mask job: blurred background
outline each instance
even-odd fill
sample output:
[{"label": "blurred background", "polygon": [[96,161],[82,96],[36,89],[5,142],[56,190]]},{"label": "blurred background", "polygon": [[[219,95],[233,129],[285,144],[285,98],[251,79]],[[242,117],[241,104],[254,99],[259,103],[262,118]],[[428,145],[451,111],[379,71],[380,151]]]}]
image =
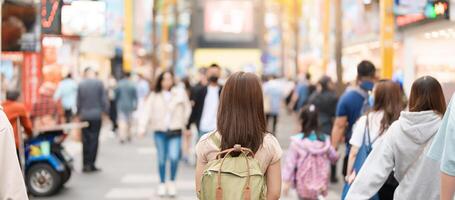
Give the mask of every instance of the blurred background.
[{"label": "blurred background", "polygon": [[86,66],[93,66],[106,81],[111,74],[119,79],[123,71],[140,72],[151,78],[158,70],[173,69],[179,78],[197,73],[197,68],[217,62],[226,70],[232,72],[238,70],[253,71],[259,74],[271,74],[292,78],[309,71],[315,77],[327,74],[340,83],[355,80],[355,65],[361,60],[367,58],[377,65],[383,77],[402,79],[407,87],[415,78],[425,74],[432,75],[442,82],[447,91],[454,91],[455,59],[451,54],[454,50],[455,34],[453,6],[450,1],[430,0],[217,0],[124,0],[94,1],[72,0],[2,0],[2,30],[1,55],[2,93],[8,88],[22,87],[25,92],[25,101],[31,105],[40,82],[44,79],[51,79],[57,83],[60,76],[52,77],[52,75],[72,73],[76,78]]},{"label": "blurred background", "polygon": [[[21,100],[29,112],[39,100],[39,89],[43,83],[50,82],[57,84],[70,73],[76,81],[81,80],[85,69],[91,66],[97,73],[97,77],[107,85],[111,79],[120,80],[126,72],[143,77],[152,84],[158,74],[166,70],[172,70],[178,79],[190,78],[192,84],[200,80],[200,69],[216,63],[222,67],[224,77],[239,70],[253,72],[259,75],[279,77],[283,80],[294,81],[310,73],[315,81],[325,74],[336,82],[338,95],[350,83],[355,82],[357,65],[361,60],[370,60],[377,66],[379,77],[393,79],[400,83],[408,95],[411,84],[419,76],[430,75],[442,83],[447,101],[455,88],[455,0],[97,0],[0,0],[1,10],[1,32],[0,101],[5,99],[6,90],[17,89],[21,91]],[[155,160],[148,158],[156,155],[151,141],[140,140],[132,147],[119,147],[110,131],[111,127],[102,127],[100,163],[104,163],[104,173],[91,175],[82,174],[77,164],[75,175],[54,199],[153,199],[153,188],[157,183],[157,174],[149,174],[155,166]],[[296,117],[282,109],[282,118],[277,127],[277,137],[284,149],[288,147],[290,134],[298,132],[298,123]],[[180,169],[183,178],[178,184],[182,191],[177,199],[194,199],[194,167],[190,164]],[[65,146],[75,159],[76,163],[80,163],[81,144],[77,134],[73,139],[65,142]],[[329,199],[338,199],[342,183],[331,185]]]}]

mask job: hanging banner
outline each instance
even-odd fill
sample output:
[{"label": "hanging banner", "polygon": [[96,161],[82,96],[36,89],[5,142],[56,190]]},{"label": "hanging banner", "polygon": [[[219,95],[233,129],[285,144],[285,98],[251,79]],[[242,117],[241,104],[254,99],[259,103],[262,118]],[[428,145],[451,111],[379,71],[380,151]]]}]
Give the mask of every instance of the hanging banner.
[{"label": "hanging banner", "polygon": [[23,100],[25,104],[28,111],[31,111],[32,105],[36,103],[38,99],[38,92],[42,75],[41,72],[41,55],[38,53],[33,53],[24,53],[22,73],[22,92]]}]

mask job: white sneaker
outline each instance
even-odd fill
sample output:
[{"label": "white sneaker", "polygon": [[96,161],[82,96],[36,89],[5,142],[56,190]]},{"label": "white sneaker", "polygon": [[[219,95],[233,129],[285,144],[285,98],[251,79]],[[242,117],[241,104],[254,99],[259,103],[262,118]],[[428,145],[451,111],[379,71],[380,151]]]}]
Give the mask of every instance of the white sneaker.
[{"label": "white sneaker", "polygon": [[166,196],[167,191],[166,184],[162,183],[160,183],[157,190],[157,194],[159,197],[163,197]]},{"label": "white sneaker", "polygon": [[167,185],[167,189],[168,193],[169,196],[174,197],[177,195],[177,191],[176,184],[173,180],[171,183],[170,181]]}]

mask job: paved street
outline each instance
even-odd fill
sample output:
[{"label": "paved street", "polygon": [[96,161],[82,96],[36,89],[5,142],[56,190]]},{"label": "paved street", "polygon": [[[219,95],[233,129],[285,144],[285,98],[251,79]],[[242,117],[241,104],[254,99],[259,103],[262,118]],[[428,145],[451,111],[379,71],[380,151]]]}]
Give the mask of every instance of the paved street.
[{"label": "paved street", "polygon": [[[77,200],[85,200],[120,199],[124,200],[133,199],[147,200],[160,198],[155,196],[155,191],[158,180],[156,157],[152,137],[150,136],[140,139],[136,139],[130,144],[122,145],[110,134],[106,131],[103,131],[97,165],[102,168],[102,172],[98,173],[88,174],[81,173],[81,159],[80,155],[81,149],[80,144],[69,140],[66,145],[69,150],[75,157],[75,170],[71,179],[60,193],[53,197],[49,198],[31,198],[34,199]],[[178,176],[178,185],[179,191],[178,200],[196,199],[194,192],[194,168],[185,164],[182,162]],[[284,113],[278,128],[279,129],[278,138],[284,149],[288,146],[288,139],[290,135],[298,130],[293,118]],[[328,200],[338,200],[339,192],[341,185],[331,186],[331,192]],[[281,199],[296,199],[294,194],[289,197]]]}]

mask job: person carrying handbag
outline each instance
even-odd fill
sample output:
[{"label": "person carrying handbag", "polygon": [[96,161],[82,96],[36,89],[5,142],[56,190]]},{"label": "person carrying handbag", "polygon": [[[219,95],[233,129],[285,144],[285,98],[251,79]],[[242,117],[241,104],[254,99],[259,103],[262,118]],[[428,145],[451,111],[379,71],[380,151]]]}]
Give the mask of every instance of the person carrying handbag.
[{"label": "person carrying handbag", "polygon": [[[167,195],[173,197],[177,195],[177,190],[175,181],[177,176],[178,166],[181,154],[181,149],[182,131],[184,131],[191,112],[191,104],[185,90],[175,86],[173,73],[166,71],[158,76],[156,87],[146,100],[145,107],[140,109],[144,109],[147,114],[142,119],[139,124],[139,134],[143,135],[148,132],[153,134],[158,158],[158,167],[160,178],[160,183],[157,190],[157,195],[161,197]],[[170,161],[170,181],[166,180],[167,162]]]}]

